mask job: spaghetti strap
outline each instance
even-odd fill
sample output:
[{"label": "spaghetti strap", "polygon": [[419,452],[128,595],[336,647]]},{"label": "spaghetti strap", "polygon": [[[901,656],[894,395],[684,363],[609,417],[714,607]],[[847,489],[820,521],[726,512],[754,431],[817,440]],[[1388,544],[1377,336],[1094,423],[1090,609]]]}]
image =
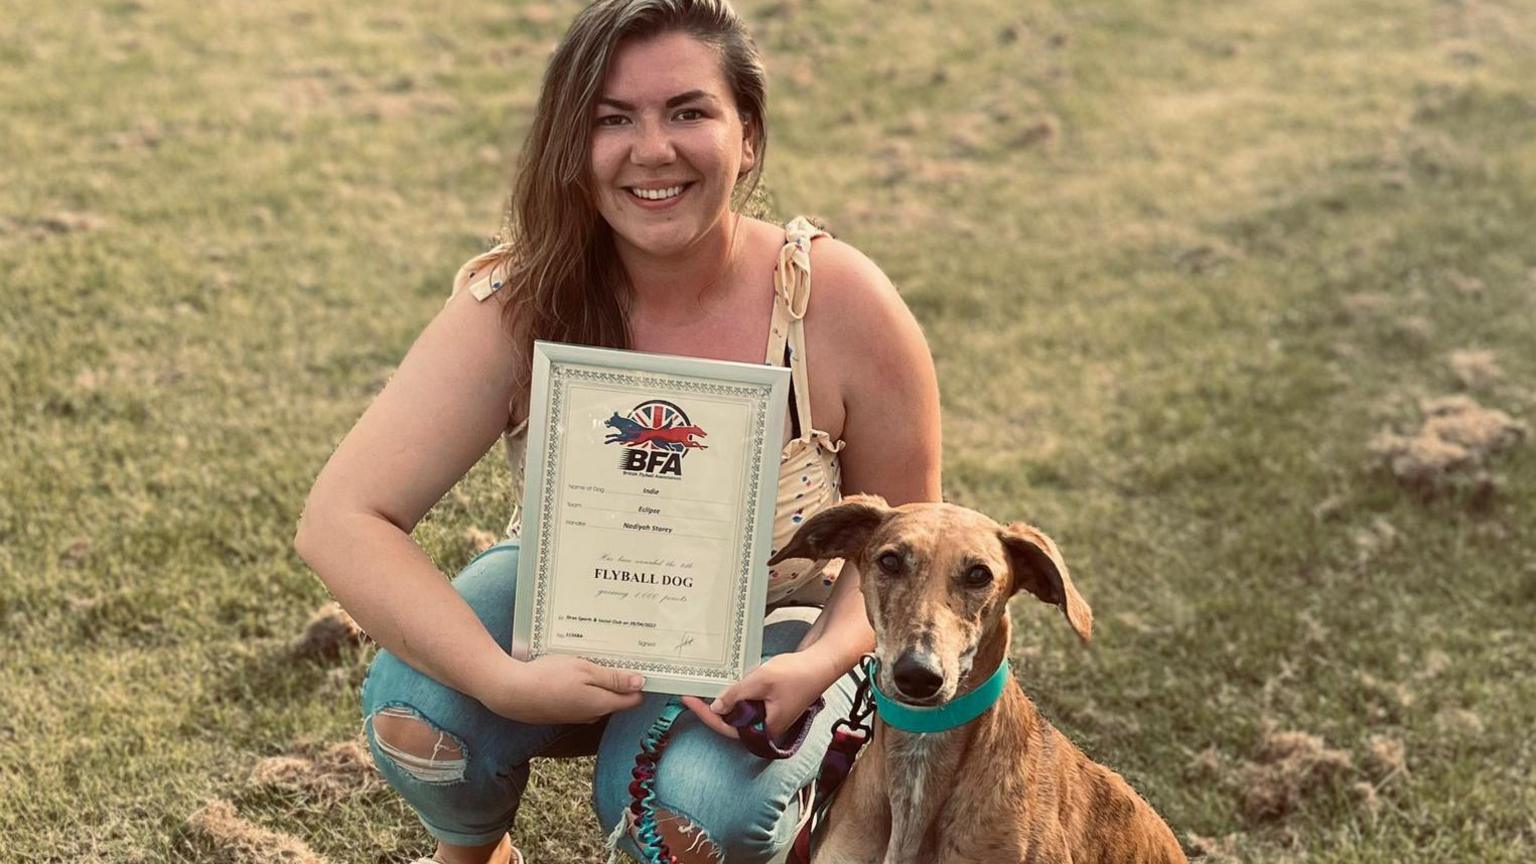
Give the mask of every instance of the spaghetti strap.
[{"label": "spaghetti strap", "polygon": [[800,215],[784,226],[786,240],[780,251],[774,274],[775,301],[765,362],[770,365],[782,365],[787,362],[791,370],[792,388],[801,439],[809,439],[813,432],[803,318],[809,303],[811,287],[810,253],[812,240],[827,233]]},{"label": "spaghetti strap", "polygon": [[505,276],[496,266],[503,253],[509,248],[509,244],[501,244],[463,263],[454,278],[450,299],[462,290],[467,290],[477,301],[483,301],[502,288]]}]

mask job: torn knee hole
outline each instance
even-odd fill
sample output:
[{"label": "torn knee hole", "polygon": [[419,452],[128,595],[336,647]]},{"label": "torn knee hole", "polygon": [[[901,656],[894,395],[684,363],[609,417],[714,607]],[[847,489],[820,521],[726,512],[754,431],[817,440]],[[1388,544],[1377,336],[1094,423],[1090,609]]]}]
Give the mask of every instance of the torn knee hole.
[{"label": "torn knee hole", "polygon": [[464,776],[467,760],[462,742],[453,735],[435,727],[412,709],[401,706],[390,706],[379,710],[369,718],[374,740],[381,752],[408,774],[420,781],[442,783],[461,781]]},{"label": "torn knee hole", "polygon": [[701,861],[724,862],[724,854],[702,826],[685,817],[658,806],[655,810],[657,825],[674,855],[678,856],[679,860],[689,862]]}]

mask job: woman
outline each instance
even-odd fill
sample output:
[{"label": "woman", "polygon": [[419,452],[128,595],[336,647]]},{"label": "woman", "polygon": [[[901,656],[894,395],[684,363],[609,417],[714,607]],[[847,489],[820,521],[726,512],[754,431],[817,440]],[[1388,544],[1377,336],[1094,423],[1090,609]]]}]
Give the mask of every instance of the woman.
[{"label": "woman", "polygon": [[[803,518],[847,492],[872,492],[896,503],[939,498],[938,396],[931,358],[916,323],[880,270],[856,251],[798,220],[786,228],[739,215],[739,204],[757,184],[767,139],[763,68],[748,34],[725,0],[600,0],[578,15],[550,62],[509,209],[510,242],[463,265],[450,298],[321,472],[307,503],[295,545],[339,600],[383,649],[364,688],[365,729],[379,767],[439,841],[434,861],[522,861],[508,838],[532,757],[597,751],[594,803],[604,825],[622,825],[632,756],[666,697],[641,694],[637,677],[562,655],[520,662],[508,656],[517,560],[516,527],[448,584],[408,534],[420,518],[504,434],[519,480],[533,338],[707,358],[791,365],[793,385],[773,545],[780,548]],[[658,818],[679,861],[767,861],[790,843],[831,724],[852,698],[847,673],[873,641],[852,567],[841,577],[825,562],[791,562],[770,572],[769,605],[824,604],[813,624],[787,615],[765,627],[765,662],[708,706],[695,698],[676,727],[657,781]],[[719,717],[741,698],[766,701],[770,731],[780,732],[823,693],[829,702],[799,757],[767,764],[744,752]]]}]

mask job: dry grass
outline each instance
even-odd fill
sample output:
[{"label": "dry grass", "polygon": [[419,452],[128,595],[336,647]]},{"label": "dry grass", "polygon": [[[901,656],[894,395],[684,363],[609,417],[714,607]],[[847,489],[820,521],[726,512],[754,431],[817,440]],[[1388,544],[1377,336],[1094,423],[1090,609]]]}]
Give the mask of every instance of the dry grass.
[{"label": "dry grass", "polygon": [[1492,455],[1523,441],[1528,433],[1528,426],[1500,410],[1485,408],[1468,395],[1453,395],[1425,401],[1420,405],[1423,418],[1419,429],[1409,436],[1390,432],[1380,433],[1370,444],[1371,452],[1381,458],[1396,478],[1422,494],[1432,494],[1449,488],[1458,481],[1469,477],[1480,484],[1488,484],[1487,475],[1469,470],[1485,465]]},{"label": "dry grass", "polygon": [[1494,352],[1487,350],[1476,350],[1466,349],[1452,352],[1449,356],[1448,361],[1457,380],[1465,389],[1481,389],[1497,383],[1503,380],[1504,374],[1498,363]]},{"label": "dry grass", "polygon": [[192,841],[202,845],[208,860],[215,860],[232,864],[267,864],[274,861],[283,864],[326,864],[327,860],[318,855],[298,838],[259,826],[240,817],[231,803],[214,798],[188,819],[185,828]]},{"label": "dry grass", "polygon": [[1284,818],[1299,808],[1304,800],[1350,772],[1354,766],[1352,757],[1345,751],[1329,748],[1320,737],[1300,731],[1272,731],[1263,737],[1252,762],[1244,768],[1242,807],[1246,817],[1254,821],[1276,820]]},{"label": "dry grass", "polygon": [[256,786],[279,790],[301,796],[319,804],[333,804],[340,799],[374,790],[382,785],[365,742],[360,738],[323,747],[312,745],[298,747],[290,754],[262,759],[252,770],[249,781]]},{"label": "dry grass", "polygon": [[302,632],[291,644],[291,652],[297,657],[326,659],[340,656],[345,650],[363,645],[369,638],[349,614],[337,603],[333,601],[319,608],[305,625]]}]

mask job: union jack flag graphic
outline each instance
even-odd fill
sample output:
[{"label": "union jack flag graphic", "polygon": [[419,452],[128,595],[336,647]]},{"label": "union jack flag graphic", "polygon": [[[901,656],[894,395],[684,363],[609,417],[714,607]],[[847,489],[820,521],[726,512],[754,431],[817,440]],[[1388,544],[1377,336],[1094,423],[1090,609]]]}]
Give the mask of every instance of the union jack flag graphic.
[{"label": "union jack flag graphic", "polygon": [[690,449],[703,449],[708,446],[695,439],[705,437],[707,432],[691,422],[684,411],[674,403],[659,399],[651,399],[637,405],[624,417],[615,412],[604,424],[613,430],[605,439],[605,443],[618,444],[627,448],[680,453]]},{"label": "union jack flag graphic", "polygon": [[[690,425],[688,418],[681,408],[665,400],[654,399],[642,403],[633,409],[630,416],[648,429],[665,429],[680,425],[685,426]],[[663,449],[680,449],[680,447],[671,446]]]}]

